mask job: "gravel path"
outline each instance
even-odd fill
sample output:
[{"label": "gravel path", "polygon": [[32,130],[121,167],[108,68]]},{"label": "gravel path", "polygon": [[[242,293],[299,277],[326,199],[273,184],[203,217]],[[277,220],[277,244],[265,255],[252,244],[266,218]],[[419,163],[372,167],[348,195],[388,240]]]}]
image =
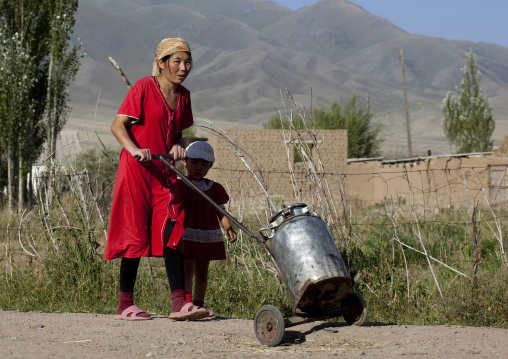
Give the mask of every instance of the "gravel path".
[{"label": "gravel path", "polygon": [[115,321],[113,315],[43,313],[33,312],[25,313],[0,311],[0,358],[145,358],[149,357],[210,358],[310,358],[346,357],[397,358],[401,357],[438,358],[508,358],[508,330],[504,329],[449,326],[428,327],[388,325],[377,323],[367,323],[361,327],[352,327],[342,323],[314,322],[287,328],[281,346],[271,348],[262,345],[255,336],[253,321],[222,318],[208,319],[190,322],[173,322],[164,317],[157,317],[152,320],[139,322]]}]

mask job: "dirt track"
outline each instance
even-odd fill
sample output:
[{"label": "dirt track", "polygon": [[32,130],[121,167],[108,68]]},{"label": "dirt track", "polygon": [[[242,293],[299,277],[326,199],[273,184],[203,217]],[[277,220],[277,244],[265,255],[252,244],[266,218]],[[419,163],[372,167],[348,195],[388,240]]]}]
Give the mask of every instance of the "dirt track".
[{"label": "dirt track", "polygon": [[272,348],[261,345],[254,333],[252,320],[241,320],[220,318],[189,322],[174,322],[162,317],[157,317],[153,320],[138,322],[115,321],[112,315],[0,312],[0,358],[144,358],[148,357],[213,358],[248,358],[253,357],[290,358],[313,358],[369,356],[375,358],[392,358],[414,356],[421,358],[508,358],[508,330],[502,329],[443,326],[434,327],[398,326],[369,323],[361,327],[350,327],[343,323],[329,323],[317,322],[305,324],[286,329],[283,341],[280,346]]}]

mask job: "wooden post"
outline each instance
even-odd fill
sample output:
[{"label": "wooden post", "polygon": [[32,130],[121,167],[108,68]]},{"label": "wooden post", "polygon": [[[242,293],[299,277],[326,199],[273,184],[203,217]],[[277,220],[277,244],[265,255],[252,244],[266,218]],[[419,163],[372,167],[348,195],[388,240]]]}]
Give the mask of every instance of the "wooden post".
[{"label": "wooden post", "polygon": [[412,150],[411,136],[410,127],[409,112],[408,105],[407,92],[406,81],[405,66],[404,59],[403,50],[400,50],[400,58],[402,70],[403,89],[404,95],[405,116],[406,120],[407,134],[408,145],[409,157],[413,157]]}]

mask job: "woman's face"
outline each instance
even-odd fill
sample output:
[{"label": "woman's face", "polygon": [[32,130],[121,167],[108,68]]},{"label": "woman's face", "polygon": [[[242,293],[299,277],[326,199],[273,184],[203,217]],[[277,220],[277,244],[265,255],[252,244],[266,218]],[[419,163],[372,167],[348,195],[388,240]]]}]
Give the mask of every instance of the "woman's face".
[{"label": "woman's face", "polygon": [[212,163],[203,159],[188,158],[184,163],[187,170],[187,177],[188,177],[194,180],[200,180],[204,178],[210,169],[212,165]]},{"label": "woman's face", "polygon": [[184,82],[190,72],[192,68],[192,57],[186,52],[178,52],[173,54],[165,61],[159,60],[159,66],[161,70],[161,74],[170,82],[174,84],[180,84]]}]

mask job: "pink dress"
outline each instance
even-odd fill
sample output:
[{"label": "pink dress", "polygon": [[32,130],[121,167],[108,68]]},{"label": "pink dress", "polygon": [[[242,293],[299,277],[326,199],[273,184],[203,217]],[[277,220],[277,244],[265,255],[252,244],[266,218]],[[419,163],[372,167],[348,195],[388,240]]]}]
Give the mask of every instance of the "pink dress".
[{"label": "pink dress", "polygon": [[[182,180],[178,180],[178,184],[183,198],[186,215],[184,224],[185,230],[182,238],[184,243],[184,258],[202,261],[221,260],[226,258],[224,239],[218,218],[216,208],[193,189],[186,184]],[[216,203],[222,206],[229,201],[229,197],[222,185],[211,180],[205,179],[199,181],[190,180]]]},{"label": "pink dress", "polygon": [[[184,215],[182,198],[179,193],[176,176],[161,162],[156,159],[145,165],[137,161],[126,151],[122,149],[115,185],[105,255],[105,259],[112,259],[120,257],[135,258],[146,256],[163,256],[163,234],[167,220],[177,221],[167,246],[180,249],[179,243],[183,232]],[[179,86],[179,94],[173,115],[158,85],[153,77],[146,77],[139,80],[130,90],[117,114],[134,118],[127,130],[131,138],[138,147],[150,149],[152,154],[167,154],[175,143],[177,132],[182,131],[193,124],[190,94],[183,86]]]}]

